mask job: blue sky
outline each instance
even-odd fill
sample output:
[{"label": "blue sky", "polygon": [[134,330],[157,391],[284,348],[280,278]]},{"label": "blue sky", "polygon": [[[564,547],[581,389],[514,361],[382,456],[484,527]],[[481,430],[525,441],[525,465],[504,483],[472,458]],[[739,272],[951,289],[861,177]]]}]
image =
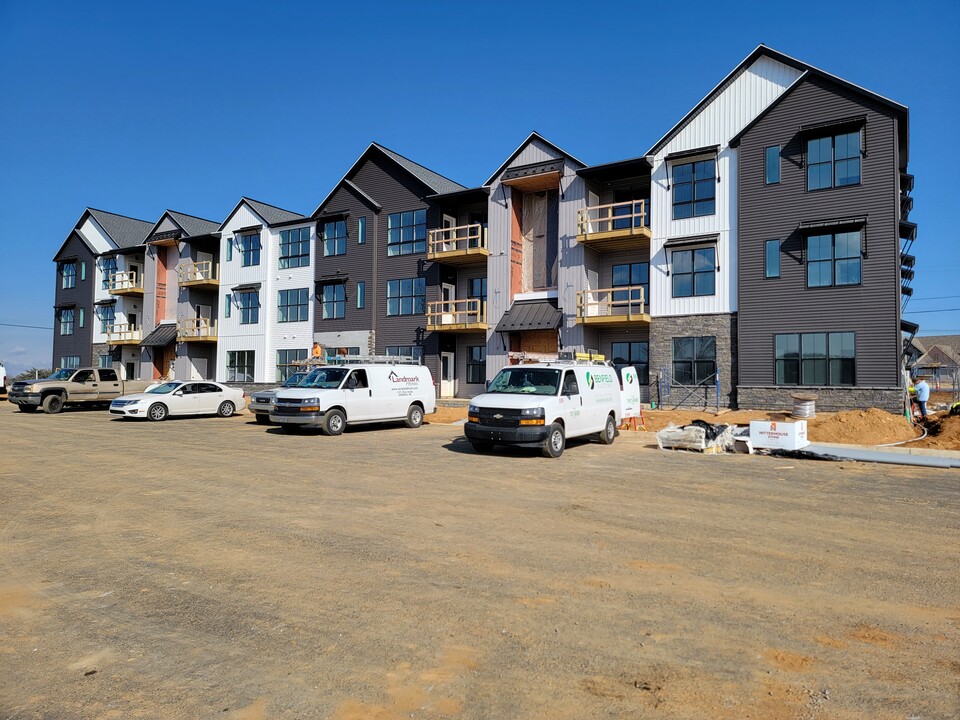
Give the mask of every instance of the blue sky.
[{"label": "blue sky", "polygon": [[960,3],[809,2],[780,9],[777,3],[680,3],[498,2],[463,4],[432,2],[163,2],[30,2],[0,0],[0,213],[5,225],[0,244],[0,356],[10,372],[50,362],[53,331],[8,327],[12,324],[51,327],[54,280],[52,257],[87,205],[155,222],[166,207],[221,222],[243,194],[309,214],[372,139],[464,184],[479,185],[533,129],[589,164],[641,155],[761,42],[911,107],[911,172],[916,176],[917,276],[907,318],[922,324],[921,334],[960,333],[960,311],[911,313],[960,307],[960,257],[947,208],[956,207],[960,178],[942,158],[959,131]]}]

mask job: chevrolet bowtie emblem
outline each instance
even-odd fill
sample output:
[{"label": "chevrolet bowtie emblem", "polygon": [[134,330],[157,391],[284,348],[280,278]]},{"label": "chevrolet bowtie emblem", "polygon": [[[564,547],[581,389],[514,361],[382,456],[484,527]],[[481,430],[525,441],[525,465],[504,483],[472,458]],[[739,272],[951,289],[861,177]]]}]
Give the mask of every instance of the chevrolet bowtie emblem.
[{"label": "chevrolet bowtie emblem", "polygon": [[498,413],[499,414],[494,414],[493,417],[495,419],[501,419],[504,417],[503,415]]}]

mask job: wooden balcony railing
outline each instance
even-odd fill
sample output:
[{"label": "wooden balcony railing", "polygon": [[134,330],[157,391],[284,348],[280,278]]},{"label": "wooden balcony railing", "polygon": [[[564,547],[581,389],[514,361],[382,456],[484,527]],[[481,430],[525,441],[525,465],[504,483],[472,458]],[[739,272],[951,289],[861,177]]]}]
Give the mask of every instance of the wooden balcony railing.
[{"label": "wooden balcony railing", "polygon": [[452,263],[482,262],[489,253],[487,245],[487,226],[477,223],[468,225],[447,228],[428,230],[428,258]]},{"label": "wooden balcony railing", "polygon": [[216,267],[212,261],[199,261],[180,265],[178,268],[179,286],[183,286],[207,284],[218,285],[219,281],[216,275]]},{"label": "wooden balcony railing", "polygon": [[632,201],[587,207],[578,210],[578,222],[577,237],[578,241],[589,245],[608,246],[610,250],[621,249],[628,249],[639,240],[650,238],[651,233],[648,222],[646,202],[642,200]]},{"label": "wooden balcony railing", "polygon": [[140,327],[127,323],[121,324],[114,324],[107,326],[107,343],[116,345],[131,344],[136,344],[140,342],[142,338],[142,331]]},{"label": "wooden balcony railing", "polygon": [[427,302],[427,331],[458,331],[485,330],[487,326],[486,302],[478,297],[458,300]]},{"label": "wooden balcony railing", "polygon": [[135,271],[116,271],[108,278],[108,289],[111,294],[143,294],[143,279],[141,274]]},{"label": "wooden balcony railing", "polygon": [[177,321],[177,337],[179,341],[217,340],[217,324],[216,320],[205,318],[192,318],[190,319],[182,319]]},{"label": "wooden balcony railing", "polygon": [[580,291],[577,294],[577,322],[587,324],[612,325],[627,325],[637,323],[648,323],[650,319],[645,303],[645,291],[642,285]]}]

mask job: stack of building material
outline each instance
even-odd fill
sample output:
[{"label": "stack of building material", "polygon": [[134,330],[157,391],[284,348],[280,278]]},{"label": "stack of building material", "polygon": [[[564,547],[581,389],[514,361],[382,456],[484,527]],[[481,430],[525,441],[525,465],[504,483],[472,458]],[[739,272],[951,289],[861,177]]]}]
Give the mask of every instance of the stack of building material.
[{"label": "stack of building material", "polygon": [[668,427],[656,433],[658,446],[661,450],[666,449],[677,449],[694,450],[706,453],[718,453],[725,452],[733,447],[734,441],[733,435],[734,427],[726,425],[711,425],[702,421],[698,424],[693,424],[679,427],[671,423]]}]

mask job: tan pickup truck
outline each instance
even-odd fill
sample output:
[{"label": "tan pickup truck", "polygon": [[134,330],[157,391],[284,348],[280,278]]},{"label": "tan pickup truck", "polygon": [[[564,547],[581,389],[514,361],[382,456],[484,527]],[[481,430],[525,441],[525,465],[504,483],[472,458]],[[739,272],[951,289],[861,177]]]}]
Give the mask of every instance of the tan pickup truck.
[{"label": "tan pickup truck", "polygon": [[107,408],[112,400],[122,395],[141,392],[154,382],[152,381],[122,381],[113,368],[89,368],[61,369],[49,377],[41,380],[15,382],[10,390],[8,398],[9,402],[16,404],[21,412],[34,412],[41,406],[46,413],[52,414],[59,413],[67,405],[95,405]]}]

